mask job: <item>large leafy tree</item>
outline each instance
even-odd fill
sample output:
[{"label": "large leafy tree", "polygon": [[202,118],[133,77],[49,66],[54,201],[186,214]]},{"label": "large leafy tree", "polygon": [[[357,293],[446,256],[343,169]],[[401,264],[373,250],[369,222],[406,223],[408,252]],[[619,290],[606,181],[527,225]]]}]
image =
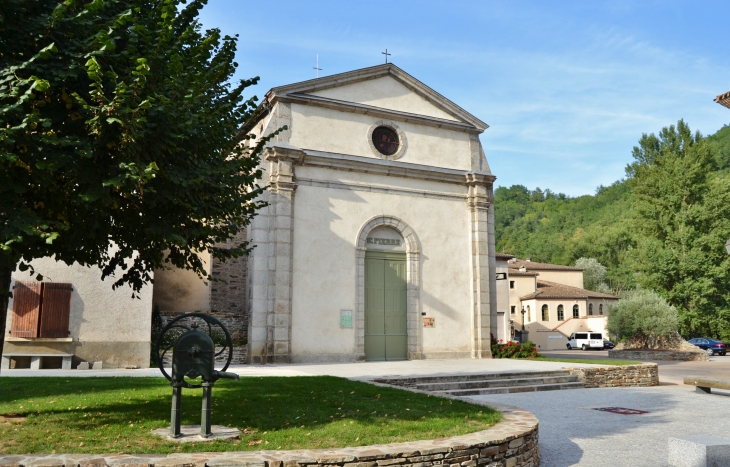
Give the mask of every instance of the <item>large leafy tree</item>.
[{"label": "large leafy tree", "polygon": [[663,128],[658,135],[643,135],[633,152],[634,162],[626,168],[634,199],[635,228],[639,234],[633,260],[633,267],[639,284],[658,293],[679,310],[680,328],[685,337],[702,334],[730,339],[730,260],[723,245],[730,234],[730,179],[716,172],[716,157],[706,139],[698,133],[693,134],[687,124],[680,120],[677,125]]},{"label": "large leafy tree", "polygon": [[[151,279],[152,270],[173,265],[207,275],[198,253],[207,250],[220,260],[244,255],[249,247],[246,243],[218,249],[248,223],[258,206],[258,156],[266,140],[252,141],[248,133],[257,118],[255,98],[246,100],[243,90],[259,78],[234,83],[236,40],[215,29],[202,31],[196,17],[206,0],[66,0],[3,0],[0,4],[0,292],[8,290],[12,271],[19,265],[24,271],[34,258],[53,256],[60,262],[101,266],[103,277],[112,276],[114,288],[128,283],[135,292]],[[0,302],[0,336],[5,334],[7,293]]]}]

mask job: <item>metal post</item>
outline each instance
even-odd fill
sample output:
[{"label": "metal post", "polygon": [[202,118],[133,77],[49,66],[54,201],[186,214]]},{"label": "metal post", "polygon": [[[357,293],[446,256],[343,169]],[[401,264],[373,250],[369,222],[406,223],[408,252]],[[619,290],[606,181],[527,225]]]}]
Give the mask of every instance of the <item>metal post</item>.
[{"label": "metal post", "polygon": [[212,388],[214,384],[213,382],[202,382],[203,392],[201,418],[201,427],[200,436],[206,438],[210,437],[212,435],[211,426],[211,416],[212,394]]},{"label": "metal post", "polygon": [[172,398],[171,423],[171,437],[177,438],[181,436],[181,407],[182,387],[180,383],[173,382],[172,385],[173,389]]}]

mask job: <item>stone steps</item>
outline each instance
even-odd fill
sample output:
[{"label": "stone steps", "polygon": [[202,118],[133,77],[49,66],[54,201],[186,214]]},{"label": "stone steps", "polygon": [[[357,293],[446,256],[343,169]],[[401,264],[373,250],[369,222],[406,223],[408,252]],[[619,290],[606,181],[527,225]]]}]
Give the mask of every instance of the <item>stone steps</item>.
[{"label": "stone steps", "polygon": [[375,380],[381,383],[407,387],[437,394],[460,396],[471,396],[478,395],[572,389],[578,389],[586,387],[578,377],[565,370],[555,371],[522,372],[504,373],[456,375],[383,379]]},{"label": "stone steps", "polygon": [[447,392],[459,390],[500,387],[529,386],[536,384],[557,384],[578,382],[577,376],[561,376],[545,376],[534,378],[499,378],[461,382],[446,382],[438,383],[416,384],[415,388],[421,390],[437,392]]},{"label": "stone steps", "polygon": [[554,384],[546,384],[536,383],[520,386],[507,386],[469,389],[461,390],[438,391],[434,391],[434,394],[445,394],[457,396],[468,396],[528,392],[547,391],[557,390],[580,389],[586,388],[583,382],[576,381],[570,382]]}]

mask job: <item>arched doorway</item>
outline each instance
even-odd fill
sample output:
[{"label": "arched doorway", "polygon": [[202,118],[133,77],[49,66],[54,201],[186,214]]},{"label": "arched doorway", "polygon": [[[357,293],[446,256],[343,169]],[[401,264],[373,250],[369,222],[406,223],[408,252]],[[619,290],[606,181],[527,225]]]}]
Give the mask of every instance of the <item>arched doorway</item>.
[{"label": "arched doorway", "polygon": [[415,233],[401,221],[391,217],[379,217],[367,222],[360,232],[357,243],[358,267],[358,295],[356,317],[356,335],[358,352],[365,360],[400,360],[421,358],[418,322],[419,296],[418,279],[419,275],[420,249]]},{"label": "arched doorway", "polygon": [[405,247],[403,239],[399,232],[389,227],[382,226],[372,230],[366,240],[367,245],[365,255],[365,328],[364,332],[366,360],[407,360],[408,337],[407,326],[407,272]]}]

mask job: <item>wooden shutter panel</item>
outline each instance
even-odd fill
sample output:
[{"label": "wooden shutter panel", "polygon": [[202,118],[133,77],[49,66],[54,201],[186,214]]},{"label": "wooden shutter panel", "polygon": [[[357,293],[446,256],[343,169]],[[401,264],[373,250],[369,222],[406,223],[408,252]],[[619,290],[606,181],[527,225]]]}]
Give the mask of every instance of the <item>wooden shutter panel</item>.
[{"label": "wooden shutter panel", "polygon": [[14,337],[31,338],[38,338],[38,322],[40,311],[42,282],[30,282],[16,281],[13,292],[13,312],[10,336]]},{"label": "wooden shutter panel", "polygon": [[69,320],[72,284],[66,283],[43,282],[43,296],[40,323],[39,337],[46,338],[64,338],[69,337]]}]

